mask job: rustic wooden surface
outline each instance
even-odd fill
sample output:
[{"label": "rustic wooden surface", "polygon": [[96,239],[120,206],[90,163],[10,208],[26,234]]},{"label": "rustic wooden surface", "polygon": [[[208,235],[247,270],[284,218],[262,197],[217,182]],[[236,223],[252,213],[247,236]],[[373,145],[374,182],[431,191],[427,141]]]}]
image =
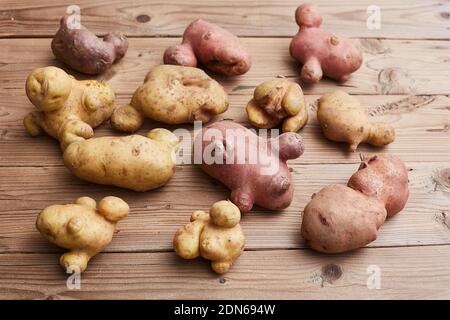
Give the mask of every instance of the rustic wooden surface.
[{"label": "rustic wooden surface", "polygon": [[[366,29],[366,9],[373,1],[317,1],[324,15],[324,28],[351,37],[364,50],[364,65],[348,82],[341,84],[325,80],[314,86],[305,87],[311,120],[301,132],[305,140],[306,152],[302,157],[290,163],[296,188],[294,201],[289,208],[279,213],[271,213],[258,208],[243,217],[242,224],[247,237],[247,249],[229,273],[220,277],[211,272],[207,261],[182,261],[172,252],[171,239],[176,229],[187,222],[193,209],[207,209],[214,201],[226,198],[229,192],[194,166],[180,165],[170,183],[155,191],[139,193],[86,183],[75,178],[64,168],[57,143],[47,136],[32,138],[27,135],[22,125],[23,116],[33,109],[24,92],[26,75],[34,68],[49,65],[61,66],[53,57],[49,45],[59,19],[71,1],[50,0],[45,2],[0,0],[0,209],[0,299],[143,298],[195,299],[222,298],[258,298],[305,299],[343,298],[376,299],[450,298],[450,3],[446,1],[376,1],[382,11],[381,30]],[[253,55],[253,66],[248,74],[232,79],[217,77],[229,93],[231,105],[229,110],[217,119],[230,118],[247,125],[244,107],[257,83],[279,75],[298,81],[299,66],[290,59],[288,51],[289,39],[298,30],[292,16],[298,1],[205,1],[94,1],[80,0],[83,24],[100,35],[112,29],[119,29],[130,36],[130,47],[125,59],[99,78],[108,81],[117,92],[118,104],[126,103],[151,67],[162,63],[162,53],[167,46],[177,43],[184,28],[192,19],[202,17],[222,25],[240,36]],[[397,138],[393,144],[382,150],[361,145],[360,152],[390,152],[404,159],[410,169],[410,199],[404,211],[386,222],[377,240],[365,248],[342,255],[320,255],[306,248],[300,235],[301,213],[311,194],[330,183],[344,183],[357,167],[359,153],[349,154],[344,146],[327,141],[322,137],[315,118],[316,101],[320,95],[337,88],[357,95],[372,116],[390,123],[396,128]],[[82,275],[81,291],[66,288],[66,277],[57,263],[61,250],[47,243],[33,227],[38,211],[51,204],[70,202],[83,194],[99,199],[106,195],[120,196],[130,203],[132,211],[128,219],[120,223],[120,231],[106,251],[93,259],[87,272]],[[381,289],[367,288],[367,268],[375,265],[381,269]],[[105,123],[95,131],[97,136],[117,134]],[[147,121],[141,133],[158,124]],[[72,75],[82,76],[66,68]]]}]

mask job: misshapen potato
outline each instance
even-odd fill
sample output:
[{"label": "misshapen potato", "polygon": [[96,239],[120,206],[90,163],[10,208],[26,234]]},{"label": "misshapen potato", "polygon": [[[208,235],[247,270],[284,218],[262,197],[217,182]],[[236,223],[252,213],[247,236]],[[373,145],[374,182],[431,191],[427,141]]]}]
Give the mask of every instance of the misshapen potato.
[{"label": "misshapen potato", "polygon": [[303,140],[300,135],[291,132],[269,139],[257,136],[254,132],[232,121],[220,121],[204,128],[202,133],[196,137],[196,148],[201,146],[202,150],[201,168],[206,173],[226,185],[231,191],[230,200],[237,205],[241,212],[249,212],[255,204],[267,209],[276,210],[283,209],[289,206],[292,200],[294,188],[291,175],[286,160],[295,159],[302,155],[304,150]]},{"label": "misshapen potato", "polygon": [[111,119],[112,126],[119,131],[134,132],[141,126],[145,117],[168,124],[175,124],[190,123],[196,121],[208,122],[214,116],[224,112],[228,109],[228,97],[222,86],[201,70],[196,68],[167,65],[161,65],[152,69],[147,75],[143,83],[135,92],[131,100],[130,104],[116,109]]},{"label": "misshapen potato", "polygon": [[115,93],[108,84],[94,80],[87,80],[79,81],[69,75],[61,69],[50,66],[33,70],[26,80],[26,93],[29,99],[38,110],[30,113],[25,117],[23,122],[26,129],[30,135],[35,136],[40,134],[44,131],[49,135],[59,140],[63,150],[72,142],[91,138],[94,134],[93,129],[109,118],[114,110]]},{"label": "misshapen potato", "polygon": [[282,132],[296,132],[302,128],[306,123],[308,118],[308,114],[302,89],[298,84],[284,79],[275,79],[261,83],[255,89],[254,96],[247,104],[246,110],[249,121],[254,127],[267,129],[276,128],[282,121]]},{"label": "misshapen potato", "polygon": [[169,64],[193,67],[197,67],[198,63],[215,72],[227,75],[240,75],[245,73],[251,68],[251,58],[249,53],[242,45],[237,37],[228,31],[216,25],[200,19],[192,22],[186,29],[183,35],[182,44],[169,47],[164,54],[164,63]]},{"label": "misshapen potato", "polygon": [[71,172],[81,179],[100,184],[112,185],[137,191],[145,191],[157,188],[168,182],[174,173],[176,163],[175,151],[179,142],[178,138],[171,132],[165,129],[152,129],[146,137],[139,135],[132,135],[124,137],[101,137],[73,143],[65,150],[63,157],[64,163]]},{"label": "misshapen potato", "polygon": [[332,34],[320,30],[319,28],[322,22],[322,18],[317,7],[310,4],[303,4],[296,9],[295,16],[296,21],[299,26],[299,31],[293,38],[290,45],[290,53],[293,58],[302,64],[301,75],[301,80],[306,83],[314,83],[320,81],[324,76],[341,81],[347,80],[351,74],[361,67],[363,58],[361,50],[356,47],[349,39],[338,37]]},{"label": "misshapen potato", "polygon": [[212,269],[217,273],[222,274],[228,272],[233,263],[241,254],[244,248],[245,242],[245,237],[239,224],[241,215],[239,210],[235,205],[228,201],[220,201],[213,204],[210,210],[209,214],[203,211],[196,211],[192,214],[190,223],[183,227],[177,230],[173,240],[174,251],[181,257],[185,259],[194,259],[200,256],[211,261]]},{"label": "misshapen potato", "polygon": [[356,98],[342,91],[336,91],[323,95],[319,100],[317,115],[318,121],[326,138],[339,142],[345,142],[349,144],[350,151],[355,151],[360,143],[365,142],[378,147],[384,146],[394,141],[395,137],[395,132],[392,126],[382,122],[371,122],[365,109]]},{"label": "misshapen potato", "polygon": [[312,199],[304,209],[301,233],[311,248],[320,252],[329,253],[339,253],[362,247],[375,240],[379,229],[386,219],[402,210],[406,204],[409,194],[407,169],[402,161],[390,155],[377,154],[369,158],[363,158],[359,169],[351,177],[348,182],[348,186],[337,184],[329,185],[313,195]]},{"label": "misshapen potato", "polygon": [[73,272],[77,271],[84,272],[90,259],[101,251],[110,244],[118,221],[126,218],[129,212],[129,207],[127,203],[119,198],[110,196],[102,199],[97,207],[96,201],[88,197],[82,197],[76,200],[74,204],[58,205],[53,205],[46,208],[38,215],[36,222],[36,227],[43,236],[50,242],[60,247],[71,250],[61,256],[60,261],[61,266],[67,271]]},{"label": "misshapen potato", "polygon": [[371,197],[375,198],[383,203],[387,211],[387,216],[390,217],[401,211],[404,207],[409,197],[408,178],[408,170],[405,165],[400,159],[388,154],[381,154],[367,158],[363,158],[358,171],[352,175],[348,182],[349,187]]},{"label": "misshapen potato", "polygon": [[128,48],[128,41],[123,34],[115,32],[106,34],[101,40],[93,33],[80,24],[75,18],[75,16],[63,16],[60,21],[60,27],[55,35],[51,44],[52,50],[56,58],[78,71],[87,74],[95,75],[105,72],[116,61],[120,60],[125,54]]}]

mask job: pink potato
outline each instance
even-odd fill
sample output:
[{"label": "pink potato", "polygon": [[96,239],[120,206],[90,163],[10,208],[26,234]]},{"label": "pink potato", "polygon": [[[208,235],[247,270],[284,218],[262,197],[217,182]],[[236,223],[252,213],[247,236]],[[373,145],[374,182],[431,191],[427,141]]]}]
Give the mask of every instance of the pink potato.
[{"label": "pink potato", "polygon": [[63,16],[60,21],[60,27],[52,40],[51,47],[54,54],[57,59],[73,68],[73,69],[86,74],[94,75],[104,73],[116,61],[121,59],[125,54],[128,48],[128,40],[123,34],[114,32],[106,34],[103,39],[99,39],[96,35],[81,25],[77,25],[71,21],[72,16]]},{"label": "pink potato", "polygon": [[192,22],[186,29],[183,35],[183,39],[181,44],[167,48],[164,54],[164,63],[183,66],[196,67],[198,63],[215,72],[226,75],[240,75],[245,73],[250,69],[251,63],[251,58],[249,53],[242,45],[237,37],[228,31],[216,25],[200,19]]},{"label": "pink potato", "polygon": [[[295,133],[289,132],[270,139],[257,136],[254,132],[232,121],[220,121],[204,128],[201,135],[197,136],[196,146],[201,144],[203,153],[201,166],[202,170],[212,177],[220,181],[231,190],[230,200],[243,212],[249,212],[255,204],[270,210],[279,210],[288,207],[292,201],[294,188],[292,178],[286,160],[295,159],[303,154],[304,146],[301,136]],[[208,159],[205,155],[212,155],[215,159]]]},{"label": "pink potato", "polygon": [[290,53],[293,58],[302,64],[300,79],[306,83],[314,83],[319,81],[325,76],[340,81],[344,81],[348,79],[349,75],[360,68],[363,59],[361,50],[354,45],[349,39],[338,37],[330,33],[322,31],[319,28],[322,22],[322,17],[319,12],[318,7],[310,4],[303,4],[296,9],[295,16],[296,21],[299,26],[299,31],[293,38],[290,45]]},{"label": "pink potato", "polygon": [[407,169],[401,160],[391,155],[385,154],[378,154],[368,158],[363,158],[359,169],[350,178],[347,186],[340,184],[335,184],[327,186],[314,195],[304,210],[301,230],[301,234],[311,248],[317,251],[327,253],[338,253],[360,248],[375,240],[379,229],[386,219],[403,209],[409,196],[408,179]]}]

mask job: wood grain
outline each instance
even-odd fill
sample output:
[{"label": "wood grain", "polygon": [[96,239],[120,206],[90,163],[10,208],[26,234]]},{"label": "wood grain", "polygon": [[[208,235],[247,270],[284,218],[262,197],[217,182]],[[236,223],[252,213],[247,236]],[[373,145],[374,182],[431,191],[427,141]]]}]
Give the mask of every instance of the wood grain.
[{"label": "wood grain", "polygon": [[[208,299],[448,299],[450,295],[450,275],[448,271],[448,262],[450,258],[450,246],[362,249],[351,253],[336,255],[320,255],[308,250],[245,251],[228,274],[221,276],[212,273],[207,262],[199,259],[191,261],[182,260],[172,253],[103,253],[93,259],[86,273],[82,274],[80,290],[69,290],[66,286],[66,276],[57,264],[58,256],[53,254],[0,254],[0,299],[197,299],[201,300]],[[369,289],[367,285],[375,269],[380,276],[380,289]]]},{"label": "wood grain", "polygon": [[[77,0],[76,4],[80,6],[83,24],[97,34],[104,34],[113,30],[119,30],[130,36],[180,36],[188,24],[195,19],[202,18],[218,24],[240,36],[289,37],[296,33],[298,28],[294,20],[295,9],[301,2],[292,0],[282,1],[255,0],[243,1],[196,0],[187,2],[178,0],[162,0],[107,1]],[[412,0],[407,2],[400,0],[379,0],[375,2],[368,0],[350,1],[316,0],[324,17],[323,29],[345,36],[377,38],[381,37],[419,39],[449,39],[449,20],[450,4],[442,0]],[[74,3],[70,0],[49,0],[44,3],[31,0],[19,1],[3,0],[0,12],[0,37],[53,36],[59,24],[59,19],[66,11],[67,6]],[[368,29],[366,21],[369,16],[367,12],[368,7],[375,4],[381,9],[381,26],[376,29]]]},{"label": "wood grain", "polygon": [[[78,78],[87,78],[58,63],[50,51],[50,41],[70,0],[49,0],[45,2],[1,0],[0,5],[0,162],[0,299],[158,299],[327,299],[450,299],[450,293],[450,135],[450,97],[448,76],[450,72],[450,3],[442,0],[378,0],[382,18],[380,30],[368,30],[366,8],[374,3],[370,0],[352,1],[317,0],[324,16],[323,28],[351,38],[364,51],[364,65],[345,83],[324,80],[313,86],[302,86],[307,97],[310,122],[301,132],[306,144],[305,155],[290,163],[296,190],[293,205],[278,214],[257,208],[243,217],[242,224],[247,237],[246,250],[229,273],[224,276],[214,274],[205,260],[186,261],[179,259],[172,251],[171,239],[176,229],[187,222],[193,210],[206,209],[215,201],[227,198],[229,191],[194,166],[180,165],[172,180],[164,187],[150,192],[140,193],[86,183],[74,177],[64,168],[56,141],[46,136],[32,138],[27,135],[22,124],[23,117],[33,109],[24,92],[25,79],[34,68],[52,65],[62,67]],[[228,78],[212,75],[225,87],[230,97],[230,109],[216,119],[229,118],[248,126],[244,108],[257,84],[279,76],[299,82],[299,66],[289,56],[288,45],[297,28],[293,16],[298,1],[288,0],[281,2],[262,0],[239,1],[197,0],[186,2],[178,0],[157,1],[79,0],[83,23],[100,36],[114,29],[124,32],[130,37],[130,47],[126,57],[98,79],[108,81],[117,92],[117,106],[126,103],[152,67],[161,63],[165,48],[179,42],[186,25],[195,18],[204,18],[223,26],[239,36],[253,55],[253,68],[242,77]],[[346,146],[325,140],[315,119],[316,101],[322,94],[338,89],[357,95],[374,119],[386,121],[395,126],[397,137],[394,143],[382,150],[361,145],[360,152],[390,152],[405,160],[411,170],[409,174],[411,195],[405,209],[384,224],[377,240],[365,248],[341,255],[320,255],[309,250],[300,236],[301,212],[313,193],[329,183],[345,183],[357,167],[360,153],[348,153]],[[90,195],[98,200],[107,195],[122,196],[131,206],[132,212],[127,220],[122,221],[111,245],[92,261],[87,272],[82,275],[82,290],[66,289],[66,277],[57,263],[61,250],[47,243],[35,229],[34,224],[39,211],[51,204],[68,203],[82,195]],[[381,273],[381,289],[372,291],[367,288],[368,266],[379,266]],[[117,135],[107,123],[96,130],[96,136]],[[163,125],[148,120],[138,133],[143,134],[150,128]],[[188,155],[189,141],[183,141],[183,147]]]},{"label": "wood grain", "polygon": [[[394,143],[383,149],[361,145],[356,153],[347,152],[347,145],[331,142],[324,138],[317,123],[315,115],[315,104],[319,96],[311,94],[308,98],[310,119],[308,124],[300,132],[304,139],[306,148],[304,155],[291,163],[359,163],[359,153],[388,152],[395,154],[406,161],[441,161],[450,163],[450,106],[450,98],[446,96],[358,96],[362,103],[373,116],[375,120],[388,121],[396,130],[396,139]],[[22,124],[23,117],[34,108],[21,91],[14,95],[4,95],[4,99],[0,101],[0,166],[62,166],[59,147],[56,141],[48,136],[32,137],[28,136]],[[247,95],[236,94],[232,92],[230,96],[230,109],[215,120],[232,119],[249,127],[244,109],[251,94]],[[96,136],[119,135],[106,123],[101,127],[96,129]],[[145,134],[151,127],[166,127],[172,130],[176,128],[149,121],[145,125],[138,133]],[[130,95],[119,95],[117,104],[121,105],[129,102]],[[182,146],[185,154],[190,152],[191,142],[185,140]],[[190,130],[192,135],[192,126],[188,125],[182,127]]]},{"label": "wood grain", "polygon": [[[396,154],[407,161],[417,160],[417,148],[420,148],[422,161],[450,161],[449,149],[450,100],[447,95],[410,97],[397,94],[420,94],[428,92],[447,92],[448,88],[444,79],[450,70],[450,63],[438,64],[444,58],[439,55],[450,48],[450,42],[420,41],[387,41],[363,40],[367,50],[366,66],[356,73],[350,81],[340,88],[352,93],[364,94],[361,98],[362,103],[375,115],[393,124],[397,131],[397,141],[384,150]],[[61,163],[58,150],[54,141],[47,137],[31,138],[27,136],[21,122],[26,113],[34,109],[24,94],[24,82],[28,74],[33,68],[46,65],[56,64],[49,49],[49,39],[5,39],[0,41],[0,45],[8,49],[0,51],[0,61],[9,61],[1,65],[0,84],[4,99],[0,100],[0,165],[57,165]],[[271,39],[275,46],[267,46],[264,39],[244,39],[256,51],[253,68],[247,75],[234,79],[218,78],[230,94],[230,110],[218,118],[230,118],[247,125],[243,108],[251,96],[255,86],[262,81],[280,75],[296,80],[296,65],[290,61],[286,48],[288,39]],[[109,81],[118,93],[118,106],[128,102],[132,93],[142,81],[149,69],[161,62],[162,50],[174,40],[167,39],[132,39],[132,45],[126,59],[114,67],[111,73],[101,78]],[[302,132],[307,146],[307,152],[299,161],[308,163],[357,162],[359,155],[346,153],[346,147],[327,141],[322,138],[319,128],[313,118]],[[318,99],[318,94],[336,89],[336,83],[326,80],[313,87],[304,87],[307,99],[311,103],[310,112],[314,119],[314,101]],[[419,58],[413,63],[400,57],[407,52],[413,54],[407,46],[415,46],[414,54]],[[395,63],[397,70],[409,70],[405,73],[383,72],[386,63]],[[105,125],[96,131],[97,136],[115,134]],[[377,150],[363,145],[359,151],[370,152]],[[398,78],[399,74],[417,74],[412,78]],[[151,126],[162,125],[148,122],[147,126],[139,132],[143,133]],[[32,142],[35,148],[23,148],[23,144]],[[272,62],[268,68],[262,67],[269,57]],[[389,96],[372,96],[374,93],[389,93]],[[378,72],[373,73],[373,66],[378,64]],[[380,77],[380,72],[386,76]]]},{"label": "wood grain", "polygon": [[[175,231],[189,221],[190,214],[197,209],[208,210],[211,204],[218,200],[227,199],[229,192],[223,186],[207,176],[195,166],[185,166],[179,168],[171,181],[164,187],[153,191],[142,193],[127,191],[117,188],[86,183],[72,176],[64,167],[46,167],[2,168],[2,177],[4,182],[0,190],[1,223],[0,228],[0,252],[55,252],[56,247],[49,245],[34,228],[36,216],[42,209],[51,204],[72,202],[80,196],[88,195],[100,200],[103,196],[112,195],[121,197],[131,205],[131,216],[119,224],[120,231],[106,251],[121,252],[163,251],[172,250],[172,239]],[[409,175],[411,195],[406,207],[402,212],[384,224],[377,240],[369,246],[398,246],[450,244],[449,212],[450,194],[450,171],[443,163],[407,163],[411,170]],[[290,207],[282,212],[272,212],[257,208],[251,213],[244,216],[242,223],[247,239],[247,249],[305,248],[305,244],[300,235],[301,219],[301,212],[313,193],[317,192],[328,183],[345,183],[358,166],[354,164],[334,164],[332,165],[291,165],[295,188],[295,197]]]},{"label": "wood grain", "polygon": [[[306,94],[322,94],[339,88],[351,94],[408,95],[430,94],[448,94],[447,77],[450,72],[450,60],[447,54],[450,50],[450,41],[394,40],[360,39],[355,42],[364,50],[364,61],[362,66],[346,83],[340,83],[330,80],[323,80],[314,86],[302,86]],[[289,39],[277,38],[266,39],[262,38],[247,38],[242,41],[253,55],[253,62],[251,70],[243,76],[228,78],[212,75],[230,92],[249,96],[256,85],[265,80],[280,76],[299,81],[300,66],[289,56]],[[35,68],[50,65],[62,66],[54,58],[50,48],[50,39],[0,39],[0,45],[3,49],[0,53],[0,87],[4,93],[23,94],[24,83],[28,74]],[[125,58],[98,79],[107,80],[113,87],[117,93],[131,95],[142,82],[147,72],[153,67],[162,63],[163,52],[169,46],[179,42],[179,38],[138,38],[130,40],[130,47]],[[66,70],[78,77],[86,78],[72,71]]]}]

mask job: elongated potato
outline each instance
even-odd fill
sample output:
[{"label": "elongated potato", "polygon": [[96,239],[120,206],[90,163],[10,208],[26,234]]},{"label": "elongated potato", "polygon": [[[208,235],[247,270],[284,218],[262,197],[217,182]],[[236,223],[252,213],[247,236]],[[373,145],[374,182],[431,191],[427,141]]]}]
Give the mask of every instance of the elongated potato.
[{"label": "elongated potato", "polygon": [[175,171],[175,151],[179,141],[176,136],[166,129],[152,129],[146,137],[139,135],[132,135],[124,137],[101,137],[72,143],[65,151],[63,157],[66,167],[75,175],[81,179],[99,184],[112,185],[138,191],[145,191],[157,188],[169,181]]}]

